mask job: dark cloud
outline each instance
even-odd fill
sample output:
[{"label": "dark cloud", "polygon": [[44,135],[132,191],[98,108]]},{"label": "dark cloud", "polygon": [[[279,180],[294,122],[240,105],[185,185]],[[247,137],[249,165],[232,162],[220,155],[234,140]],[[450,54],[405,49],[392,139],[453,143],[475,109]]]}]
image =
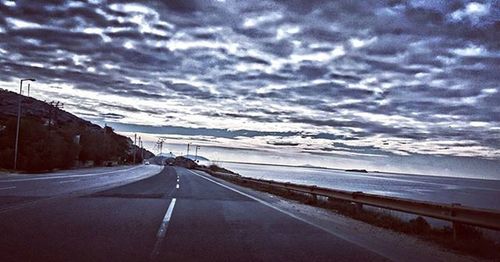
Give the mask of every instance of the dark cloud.
[{"label": "dark cloud", "polygon": [[143,112],[151,114],[157,114],[158,112],[158,110],[147,110],[136,107],[131,106],[127,106],[112,104],[104,103],[100,103],[100,106],[105,107],[111,109],[119,108],[122,112],[123,111],[131,113],[136,113]]},{"label": "dark cloud", "polygon": [[8,37],[18,38],[20,40],[29,38],[38,40],[40,46],[51,46],[56,47],[60,46],[69,47],[73,49],[84,50],[96,45],[98,46],[102,44],[102,40],[99,35],[90,33],[74,32],[62,29],[40,28],[32,29],[21,29],[9,31]]},{"label": "dark cloud", "polygon": [[299,145],[299,143],[287,142],[273,141],[269,141],[266,143],[271,145],[278,146],[288,146],[295,147]]},{"label": "dark cloud", "polygon": [[[250,38],[269,38],[273,36],[274,35],[270,32],[256,28],[239,28],[238,27],[234,28],[234,30],[235,32],[243,35]],[[272,49],[272,48],[271,44],[267,44],[270,48],[267,49]],[[280,50],[272,50],[278,53],[280,53]]]},{"label": "dark cloud", "polygon": [[328,77],[334,80],[341,80],[354,81],[358,81],[362,79],[360,76],[344,74],[335,73],[331,73],[327,75],[329,76]]},{"label": "dark cloud", "polygon": [[[441,155],[440,147],[426,149],[424,142],[445,140],[449,149],[462,148],[451,153],[466,152],[460,141],[476,145],[475,156],[499,157],[500,93],[497,74],[500,70],[500,4],[496,1],[327,1],[252,1],[178,0],[139,2],[135,1],[0,1],[0,80],[11,83],[24,74],[36,78],[39,83],[71,85],[70,95],[65,88],[43,92],[55,94],[72,101],[75,109],[83,115],[126,122],[130,114],[156,114],[164,121],[181,121],[194,127],[131,127],[137,130],[230,138],[268,136],[290,137],[297,136],[302,139],[373,143],[364,147],[345,145],[343,150],[361,153],[372,152],[381,139],[405,140],[414,147],[375,148],[388,153],[394,151],[415,153],[420,150]],[[222,128],[201,128],[230,122],[245,123],[230,130]],[[99,100],[100,96],[127,99],[123,104]],[[202,120],[187,120],[186,114],[194,114]],[[95,98],[84,98],[78,92],[95,94]],[[323,153],[340,145],[330,147],[323,145]],[[104,107],[92,112],[92,105]],[[475,5],[476,11],[470,11],[470,4]],[[305,143],[299,142],[296,147],[303,147]]]},{"label": "dark cloud", "polygon": [[327,72],[328,74],[328,69],[322,67],[311,65],[303,65],[302,67],[301,65],[298,71],[298,72],[306,77],[306,79],[313,79],[322,78]]},{"label": "dark cloud", "polygon": [[242,129],[232,130],[213,128],[192,128],[176,126],[156,126],[138,125],[122,124],[118,122],[108,122],[109,125],[118,130],[121,131],[137,132],[159,134],[174,134],[190,136],[205,136],[217,138],[226,138],[249,137],[272,136],[280,136],[284,137],[289,136],[293,136],[299,134],[296,132],[265,132],[250,130],[246,130]]},{"label": "dark cloud", "polygon": [[217,112],[213,113],[208,113],[207,116],[214,117],[225,118],[223,119],[231,118],[235,119],[240,118],[248,119],[253,121],[266,123],[270,122],[274,122],[278,119],[277,118],[272,116],[266,116],[258,115],[250,113],[232,112],[222,113]]},{"label": "dark cloud", "polygon": [[301,136],[305,138],[308,137],[320,139],[335,140],[341,140],[345,141],[352,140],[357,140],[359,139],[355,137],[351,137],[343,135],[339,135],[328,133],[318,133],[320,134],[308,135],[304,134]]},{"label": "dark cloud", "polygon": [[208,100],[215,96],[208,91],[202,89],[204,88],[201,88],[197,87],[187,84],[177,84],[167,83],[166,86],[169,89],[180,94],[184,95],[188,97],[202,99]]},{"label": "dark cloud", "polygon": [[125,118],[125,116],[120,114],[112,113],[104,113],[106,114],[101,114],[101,118],[102,117],[106,119],[113,119],[118,120],[116,119],[121,119]]},{"label": "dark cloud", "polygon": [[241,61],[251,63],[256,63],[265,65],[269,65],[271,64],[267,61],[263,59],[258,58],[250,56],[245,56],[238,59]]},{"label": "dark cloud", "polygon": [[347,88],[344,86],[339,84],[333,83],[328,83],[306,86],[301,86],[285,89],[280,92],[287,93],[291,93],[298,96],[305,97],[310,97],[317,100],[318,94],[322,95],[318,98],[332,98],[337,100],[348,99],[350,98],[355,99],[364,99],[368,97],[373,95],[373,91],[371,90],[355,88]]},{"label": "dark cloud", "polygon": [[167,6],[170,9],[177,12],[184,13],[190,13],[196,11],[202,6],[202,2],[197,0],[166,0],[168,1],[163,1],[163,4]]},{"label": "dark cloud", "polygon": [[143,40],[145,36],[145,35],[139,32],[134,28],[126,28],[128,29],[121,30],[114,32],[112,32],[106,33],[106,35],[112,38],[118,39],[121,38],[128,40]]},{"label": "dark cloud", "polygon": [[274,41],[264,42],[262,45],[262,50],[271,54],[281,57],[287,57],[293,53],[294,49],[294,48],[293,44],[288,41],[283,40],[281,41]]}]

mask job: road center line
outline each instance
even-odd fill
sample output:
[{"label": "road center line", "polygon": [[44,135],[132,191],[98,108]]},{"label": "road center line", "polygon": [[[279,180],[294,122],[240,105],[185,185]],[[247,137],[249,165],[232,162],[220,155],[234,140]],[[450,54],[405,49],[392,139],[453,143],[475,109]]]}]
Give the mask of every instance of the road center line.
[{"label": "road center line", "polygon": [[176,198],[173,198],[167,210],[159,229],[157,233],[157,239],[153,250],[150,257],[152,262],[156,259],[160,252],[160,248],[164,238],[165,238],[167,228],[173,212],[174,207],[176,202]]},{"label": "road center line", "polygon": [[0,188],[0,190],[4,190],[13,189],[17,187],[15,186],[12,186],[8,187]]},{"label": "road center line", "polygon": [[73,179],[75,180],[70,180],[60,181],[57,183],[61,184],[66,183],[70,183],[80,181],[80,179]]},{"label": "road center line", "polygon": [[176,186],[176,189],[179,189],[180,185],[178,183]]}]

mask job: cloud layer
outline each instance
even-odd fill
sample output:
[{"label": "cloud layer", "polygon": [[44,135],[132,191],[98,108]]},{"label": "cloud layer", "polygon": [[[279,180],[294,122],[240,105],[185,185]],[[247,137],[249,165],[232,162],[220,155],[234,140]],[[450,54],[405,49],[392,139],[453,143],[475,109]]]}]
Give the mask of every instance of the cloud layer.
[{"label": "cloud layer", "polygon": [[[226,0],[120,1],[91,0],[87,1],[10,1],[0,0],[0,80],[3,87],[14,89],[19,77],[36,77],[39,97],[63,99],[69,110],[88,119],[119,123],[126,131],[128,123],[152,127],[173,126],[170,132],[156,128],[155,133],[173,134],[175,130],[185,135],[230,139],[227,143],[292,149],[309,154],[358,153],[396,155],[445,155],[500,159],[500,90],[498,76],[500,69],[500,5],[498,1],[310,1],[246,1]],[[130,131],[137,127],[128,125]]]}]

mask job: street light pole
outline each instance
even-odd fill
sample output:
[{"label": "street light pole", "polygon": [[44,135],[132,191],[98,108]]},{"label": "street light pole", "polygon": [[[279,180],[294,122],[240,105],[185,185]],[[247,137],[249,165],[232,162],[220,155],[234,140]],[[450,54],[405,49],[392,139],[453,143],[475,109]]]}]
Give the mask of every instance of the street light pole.
[{"label": "street light pole", "polygon": [[186,158],[189,158],[189,154],[190,146],[191,143],[188,143],[187,146],[187,151]]},{"label": "street light pole", "polygon": [[134,139],[133,154],[133,163],[135,166],[136,162],[136,153],[137,149],[136,151],[137,143],[137,134],[134,134]]},{"label": "street light pole", "polygon": [[141,136],[139,136],[139,140],[138,141],[139,145],[138,145],[140,148],[140,152],[141,160],[144,164],[143,153],[143,145],[142,141]]},{"label": "street light pole", "polygon": [[195,153],[196,151],[195,156],[195,162],[199,162],[198,159],[198,149],[200,149],[200,146],[196,146],[195,149]]},{"label": "street light pole", "polygon": [[21,111],[22,91],[22,85],[23,81],[37,81],[34,79],[21,79],[20,82],[20,87],[18,101],[18,109],[17,122],[16,135],[15,146],[14,165],[14,170],[17,170],[17,166],[18,150],[19,135],[20,129],[20,123]]},{"label": "street light pole", "polygon": [[141,139],[141,158],[143,159],[143,163],[144,161],[143,157],[144,159],[144,153],[143,142]]}]

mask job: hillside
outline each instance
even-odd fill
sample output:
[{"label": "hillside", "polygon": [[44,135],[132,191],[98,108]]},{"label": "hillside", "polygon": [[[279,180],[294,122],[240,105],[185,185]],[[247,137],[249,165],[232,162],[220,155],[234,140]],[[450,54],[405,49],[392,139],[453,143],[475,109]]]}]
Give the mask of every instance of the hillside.
[{"label": "hillside", "polygon": [[[60,109],[55,110],[55,107],[45,102],[35,99],[31,97],[21,96],[22,110],[22,116],[38,119],[44,121],[48,121],[52,112],[52,117],[56,116],[58,124],[63,125],[74,124],[83,127],[100,131],[101,127],[88,121],[82,119],[70,113]],[[16,93],[0,89],[0,122],[5,121],[13,117],[17,117],[19,95]]]},{"label": "hillside", "polygon": [[[102,127],[82,119],[51,104],[29,97],[21,96],[22,109],[19,141],[18,170],[36,172],[62,168],[69,168],[77,166],[86,166],[131,163],[133,158],[133,153],[136,152],[136,162],[141,162],[141,152],[132,142],[129,138],[116,134],[111,127]],[[9,169],[13,168],[15,137],[16,132],[18,103],[19,95],[10,91],[0,90],[0,168]],[[154,155],[145,149],[143,155],[148,158]]]}]

